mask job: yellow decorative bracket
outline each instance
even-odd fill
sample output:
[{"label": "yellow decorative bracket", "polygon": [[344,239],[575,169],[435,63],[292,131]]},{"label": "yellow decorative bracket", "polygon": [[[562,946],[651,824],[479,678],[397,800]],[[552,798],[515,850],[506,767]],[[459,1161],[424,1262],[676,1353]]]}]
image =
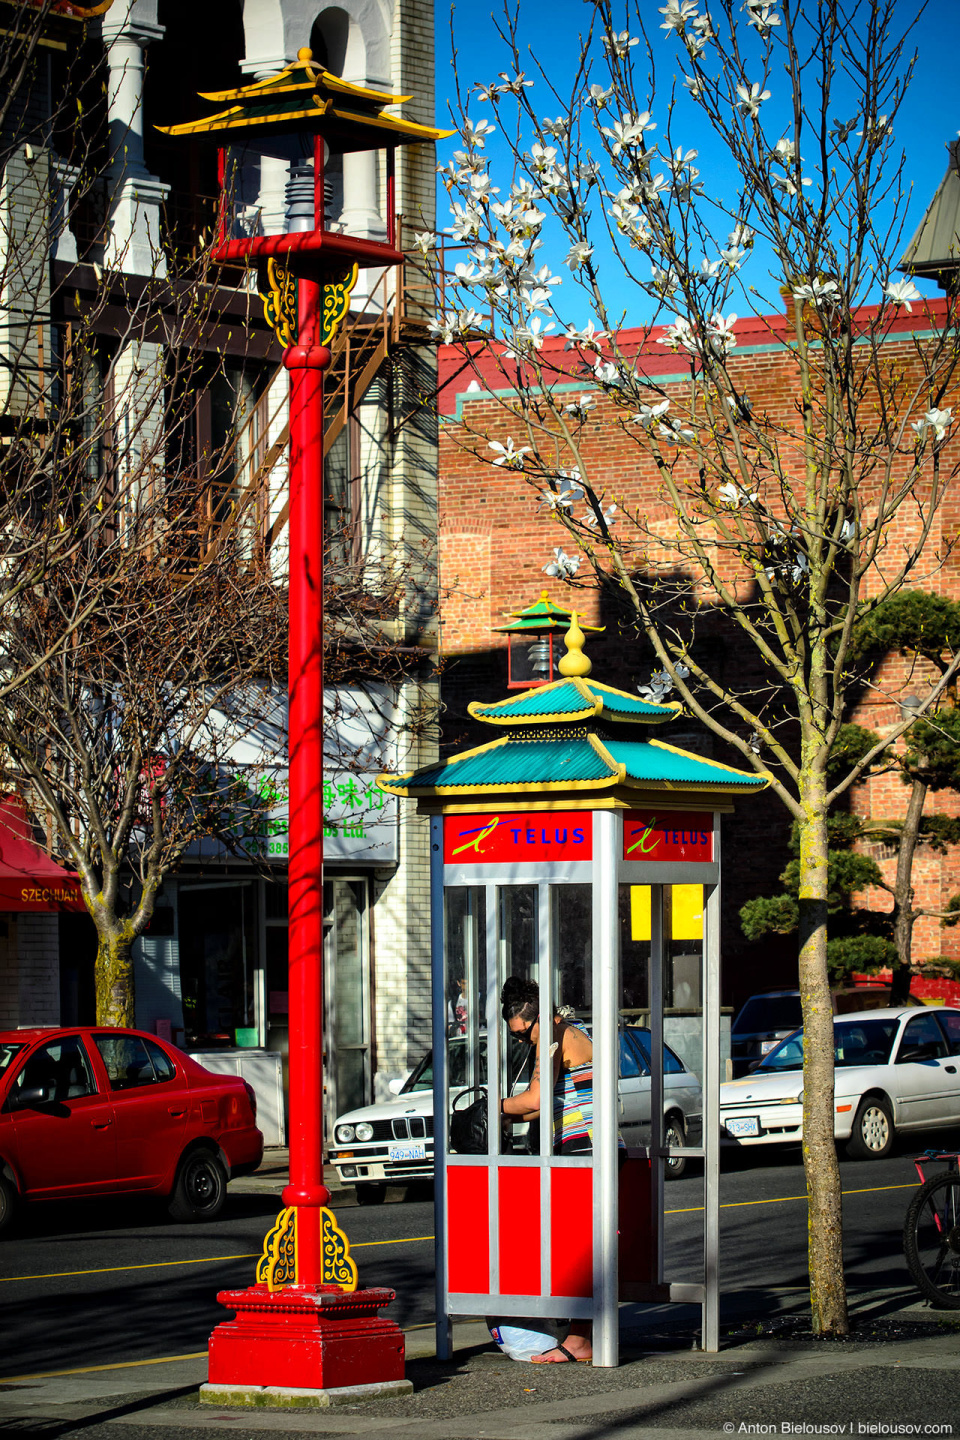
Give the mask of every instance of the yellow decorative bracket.
[{"label": "yellow decorative bracket", "polygon": [[[257,1265],[256,1277],[271,1293],[298,1282],[297,1207],[289,1207],[281,1212],[276,1223],[265,1238],[263,1254]],[[347,1237],[337,1225],[332,1211],[325,1207],[318,1210],[304,1209],[305,1216],[316,1216],[321,1228],[322,1254],[321,1284],[336,1285],[348,1293],[358,1288],[358,1274],[356,1264],[351,1256]]]},{"label": "yellow decorative bracket", "polygon": [[265,1238],[263,1255],[258,1263],[256,1274],[258,1283],[265,1283],[269,1292],[277,1291],[287,1285],[296,1283],[297,1268],[296,1245],[296,1207],[288,1207],[281,1212],[276,1223]]},{"label": "yellow decorative bracket", "polygon": [[329,347],[349,309],[350,296],[357,282],[359,271],[358,264],[353,264],[342,276],[329,276],[323,284],[323,304],[321,326],[321,344]]},{"label": "yellow decorative bracket", "polygon": [[266,261],[266,288],[258,290],[263,303],[265,317],[283,348],[293,347],[297,342],[298,323],[297,304],[298,293],[296,278],[292,272],[281,265],[275,257]]}]

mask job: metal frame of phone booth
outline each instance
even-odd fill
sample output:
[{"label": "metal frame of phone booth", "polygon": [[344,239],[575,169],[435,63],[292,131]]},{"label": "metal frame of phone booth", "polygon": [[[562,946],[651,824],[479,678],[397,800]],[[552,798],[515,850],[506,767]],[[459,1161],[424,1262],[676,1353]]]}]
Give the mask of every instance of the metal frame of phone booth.
[{"label": "metal frame of phone booth", "polygon": [[[437,1355],[452,1354],[451,1316],[537,1316],[592,1320],[594,1365],[617,1366],[619,1355],[619,1300],[701,1304],[703,1350],[718,1348],[719,984],[720,812],[732,809],[732,795],[765,787],[767,776],[742,772],[648,739],[640,727],[676,717],[675,705],[655,705],[585,678],[590,669],[575,620],[566,648],[575,675],[489,705],[471,704],[475,718],[511,728],[503,738],[407,776],[380,776],[383,789],[415,798],[431,815],[432,1027],[436,1233]],[[514,887],[525,886],[530,913],[541,1016],[553,1016],[560,976],[559,891],[574,884],[590,890],[590,944],[581,993],[587,996],[593,1043],[593,1154],[554,1154],[554,1095],[546,1061],[550,1024],[542,1019],[539,1153],[501,1153],[500,1098],[510,1092],[499,993],[507,972],[506,908]],[[701,1283],[671,1283],[665,1276],[663,1229],[664,1138],[663,1001],[665,890],[674,884],[703,886],[702,962],[703,1144],[681,1152],[704,1161],[705,1190]],[[649,986],[650,1142],[618,1155],[621,1066],[621,896],[624,887],[650,887]],[[486,1088],[488,1147],[486,1154],[457,1154],[450,1147],[448,919],[457,922],[457,963],[463,967],[465,1068],[454,1084]]]}]

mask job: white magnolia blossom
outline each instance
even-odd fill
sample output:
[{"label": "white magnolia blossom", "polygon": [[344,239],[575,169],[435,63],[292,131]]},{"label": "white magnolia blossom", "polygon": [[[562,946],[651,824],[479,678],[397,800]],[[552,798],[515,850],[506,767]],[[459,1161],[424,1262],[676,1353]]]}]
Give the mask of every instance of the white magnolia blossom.
[{"label": "white magnolia blossom", "polygon": [[556,119],[550,119],[548,118],[541,120],[540,125],[544,134],[556,139],[564,139],[569,129],[569,122],[567,118],[559,115]]},{"label": "white magnolia blossom", "polygon": [[902,304],[906,306],[908,313],[912,313],[912,306],[910,302],[922,300],[922,296],[911,279],[888,283],[884,289],[884,295],[894,304],[898,305]]},{"label": "white magnolia blossom", "polygon": [[454,279],[457,284],[470,285],[476,283],[479,278],[479,273],[474,267],[473,262],[458,262],[454,268]]},{"label": "white magnolia blossom", "polygon": [[589,527],[599,527],[601,522],[608,528],[614,524],[618,506],[614,503],[599,514],[594,510],[590,510],[583,518],[582,523]]},{"label": "white magnolia blossom", "polygon": [[520,72],[515,76],[511,76],[506,72],[499,72],[499,78],[502,83],[499,88],[504,93],[512,93],[519,96],[524,88],[532,88],[534,82],[525,78],[525,72]]},{"label": "white magnolia blossom", "polygon": [[710,318],[707,334],[709,345],[713,350],[723,354],[736,347],[737,341],[732,328],[738,318],[736,313],[731,313],[726,319],[717,311]]},{"label": "white magnolia blossom", "polygon": [[573,167],[572,172],[575,179],[588,187],[598,182],[603,172],[599,161],[587,160],[579,163]]},{"label": "white magnolia blossom", "polygon": [[644,131],[656,129],[656,122],[651,122],[649,112],[643,112],[639,115],[625,114],[609,127],[601,127],[601,133],[612,141],[612,155],[618,155],[625,148],[643,141]]},{"label": "white magnolia blossom", "polygon": [[581,268],[594,253],[594,248],[586,240],[578,240],[572,244],[565,258],[565,262],[572,271]]},{"label": "white magnolia blossom", "polygon": [[509,469],[520,470],[524,468],[524,455],[531,452],[530,446],[515,447],[513,437],[508,437],[505,445],[497,441],[488,442],[488,448],[496,452],[497,457],[491,462],[495,466],[501,466]]},{"label": "white magnolia blossom", "polygon": [[580,566],[581,556],[568,556],[562,548],[554,547],[554,561],[543,567],[543,572],[552,577],[559,579],[567,579],[575,576]]},{"label": "white magnolia blossom", "polygon": [[833,123],[834,128],[830,132],[830,138],[834,140],[839,144],[843,144],[854,130],[859,118],[857,115],[846,121],[839,120],[835,117]]},{"label": "white magnolia blossom", "polygon": [[771,91],[761,89],[759,83],[753,83],[749,88],[745,85],[741,84],[736,87],[736,93],[739,98],[737,102],[737,107],[745,116],[753,118],[759,117],[759,105],[771,97]]},{"label": "white magnolia blossom", "polygon": [[[642,699],[653,704],[661,704],[674,688],[674,682],[667,670],[660,670],[652,673],[649,682],[645,685],[638,685],[637,690]],[[681,680],[688,678],[690,671],[688,667],[681,663],[675,663],[672,667],[677,678]]]},{"label": "white magnolia blossom", "polygon": [[535,316],[525,325],[515,327],[512,333],[509,347],[504,350],[504,359],[521,359],[527,354],[540,350],[549,331],[554,329],[553,321],[545,325],[539,316]]},{"label": "white magnolia blossom", "polygon": [[838,282],[831,280],[822,280],[815,278],[808,284],[802,284],[794,287],[793,292],[794,299],[801,300],[811,300],[816,304],[831,304],[838,303],[840,296],[840,288]]},{"label": "white magnolia blossom", "polygon": [[488,120],[482,119],[475,124],[469,118],[465,119],[461,128],[461,133],[465,142],[470,146],[474,146],[478,148],[483,148],[488,137],[496,132],[496,127]]},{"label": "white magnolia blossom", "polygon": [[666,270],[653,266],[651,270],[653,289],[664,298],[668,298],[676,292],[680,285],[680,279],[675,269],[671,266]]},{"label": "white magnolia blossom", "polygon": [[724,504],[735,508],[739,508],[748,503],[755,504],[758,499],[758,492],[749,492],[732,482],[728,482],[718,488],[718,499]]},{"label": "white magnolia blossom", "polygon": [[935,445],[939,445],[944,440],[947,429],[952,422],[952,410],[949,406],[943,409],[931,408],[919,421],[913,422],[912,427],[920,439],[924,440],[928,431],[933,431]]},{"label": "white magnolia blossom", "polygon": [[485,171],[475,171],[470,173],[467,181],[471,193],[470,197],[471,203],[486,204],[492,194],[499,194],[499,187],[492,187],[491,176]]},{"label": "white magnolia blossom", "polygon": [[728,246],[737,247],[753,247],[755,231],[743,222],[738,222],[728,236]]},{"label": "white magnolia blossom", "polygon": [[428,330],[431,336],[445,344],[451,344],[454,340],[470,331],[475,331],[484,325],[484,317],[476,310],[471,307],[454,311],[447,311],[431,319],[428,324]]},{"label": "white magnolia blossom", "polygon": [[711,261],[705,257],[701,262],[699,274],[705,278],[715,278],[722,268],[721,261]]},{"label": "white magnolia blossom", "polygon": [[531,147],[531,152],[529,157],[532,169],[539,173],[554,167],[558,153],[555,147],[543,145],[536,141]]},{"label": "white magnolia blossom", "polygon": [[696,100],[700,98],[702,94],[702,81],[700,77],[696,76],[684,75],[684,84],[692,98]]},{"label": "white magnolia blossom", "polygon": [[638,44],[638,37],[630,37],[628,30],[603,36],[603,43],[605,50],[619,58],[625,57],[629,49]]},{"label": "white magnolia blossom", "polygon": [[773,158],[781,163],[785,166],[792,164],[796,159],[797,152],[795,142],[784,137],[777,141],[773,154]]},{"label": "white magnolia blossom", "polygon": [[581,394],[578,400],[569,402],[563,407],[564,413],[579,418],[585,418],[587,414],[596,408],[596,401],[592,394]]},{"label": "white magnolia blossom", "polygon": [[[789,175],[781,176],[770,172],[768,178],[771,185],[784,192],[787,196],[794,197],[799,193],[797,185]],[[811,179],[801,176],[800,185],[808,188],[812,183]]]},{"label": "white magnolia blossom", "polygon": [[563,510],[569,513],[575,503],[579,503],[583,497],[583,487],[573,476],[579,476],[579,471],[575,471],[568,475],[563,471],[555,489],[548,489],[541,492],[541,506],[555,512]]},{"label": "white magnolia blossom", "polygon": [[479,238],[480,227],[483,222],[483,212],[470,204],[462,206],[455,202],[451,205],[451,214],[453,218],[453,225],[444,228],[458,240],[466,241]]},{"label": "white magnolia blossom", "polygon": [[753,26],[761,37],[766,37],[774,27],[779,27],[781,23],[780,17],[775,13],[771,0],[747,0],[742,9],[748,12],[748,25]]},{"label": "white magnolia blossom", "polygon": [[414,240],[418,249],[425,255],[435,249],[437,244],[437,238],[433,232],[427,231],[422,232],[414,232]]},{"label": "white magnolia blossom", "polygon": [[591,103],[597,106],[601,106],[605,105],[613,93],[613,86],[606,88],[599,84],[594,83],[590,85],[589,94],[589,98]]},{"label": "white magnolia blossom", "polygon": [[731,270],[737,270],[749,254],[749,248],[729,244],[720,253],[720,260]]},{"label": "white magnolia blossom", "polygon": [[641,424],[645,428],[649,428],[654,424],[658,422],[665,416],[669,409],[670,403],[669,399],[665,399],[654,405],[643,404],[639,411],[631,417],[633,422]]},{"label": "white magnolia blossom", "polygon": [[864,130],[857,132],[858,137],[862,138],[873,133],[881,135],[889,131],[889,123],[887,115],[880,115],[874,120],[866,119]]},{"label": "white magnolia blossom", "polygon": [[601,341],[609,339],[609,332],[595,329],[593,321],[589,320],[584,328],[579,330],[570,325],[566,334],[564,348],[570,349],[576,346],[589,350],[599,351]]},{"label": "white magnolia blossom", "polygon": [[680,444],[694,439],[694,431],[688,428],[684,428],[676,418],[669,416],[657,426],[657,434],[659,438],[672,443]]},{"label": "white magnolia blossom", "polygon": [[667,32],[675,31],[679,34],[683,34],[686,23],[693,20],[697,13],[697,0],[668,0],[667,6],[659,8],[659,12],[665,17],[664,22],[660,25],[660,29]]},{"label": "white magnolia blossom", "polygon": [[658,338],[657,343],[661,343],[674,350],[682,349],[692,353],[699,353],[700,346],[693,325],[684,317],[678,315],[666,329],[664,335]]},{"label": "white magnolia blossom", "polygon": [[651,234],[645,218],[637,205],[617,200],[610,208],[609,214],[617,229],[628,238],[635,248],[643,248],[650,244]]}]

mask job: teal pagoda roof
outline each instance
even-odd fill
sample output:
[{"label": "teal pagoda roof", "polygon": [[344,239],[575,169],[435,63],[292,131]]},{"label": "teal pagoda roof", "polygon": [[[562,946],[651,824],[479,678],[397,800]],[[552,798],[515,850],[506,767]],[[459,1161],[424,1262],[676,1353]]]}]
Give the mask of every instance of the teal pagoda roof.
[{"label": "teal pagoda roof", "polygon": [[659,704],[644,701],[637,696],[591,680],[576,677],[557,680],[492,703],[471,702],[467,711],[475,718],[494,725],[521,724],[541,724],[552,721],[576,721],[603,717],[610,720],[655,723],[673,719],[680,709],[679,703]]}]

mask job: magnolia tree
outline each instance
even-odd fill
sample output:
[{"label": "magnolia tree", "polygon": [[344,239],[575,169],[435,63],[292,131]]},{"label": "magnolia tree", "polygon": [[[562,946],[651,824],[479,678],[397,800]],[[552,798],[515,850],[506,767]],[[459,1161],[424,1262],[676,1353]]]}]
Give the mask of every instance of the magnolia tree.
[{"label": "magnolia tree", "polygon": [[[894,724],[839,775],[827,770],[857,673],[850,647],[856,625],[911,574],[928,575],[942,563],[937,517],[954,468],[949,442],[957,348],[952,301],[916,316],[924,336],[885,357],[891,329],[923,303],[914,284],[895,275],[904,205],[894,127],[911,67],[893,27],[895,0],[718,1],[709,14],[694,0],[669,0],[657,17],[648,6],[627,5],[626,23],[600,0],[571,59],[569,92],[521,51],[514,17],[502,19],[506,66],[497,79],[458,92],[461,147],[441,170],[463,259],[446,275],[433,332],[476,366],[483,390],[509,390],[502,420],[480,426],[465,409],[458,440],[518,483],[564,530],[544,572],[575,585],[617,583],[657,661],[646,695],[673,695],[752,767],[765,774],[798,829],[799,970],[805,1029],[803,1149],[809,1200],[809,1266],[814,1330],[842,1335],[849,1327],[842,1268],[841,1195],[833,1122],[833,1040],[827,964],[827,820],[833,805],[906,726]],[[779,392],[749,396],[738,359],[738,313],[784,308]],[[736,634],[752,660],[734,677],[715,664],[703,634]],[[616,475],[604,460],[597,419],[637,447],[632,481],[619,444]],[[723,157],[724,179],[713,186],[689,140],[710,134]],[[620,329],[626,313],[664,327],[646,339]],[[673,352],[672,381],[660,381],[643,356]],[[505,158],[501,171],[488,161],[488,144]],[[949,680],[949,670],[924,703],[933,704]],[[570,397],[571,378],[582,378],[582,395]],[[552,246],[560,274],[543,262]]]}]

